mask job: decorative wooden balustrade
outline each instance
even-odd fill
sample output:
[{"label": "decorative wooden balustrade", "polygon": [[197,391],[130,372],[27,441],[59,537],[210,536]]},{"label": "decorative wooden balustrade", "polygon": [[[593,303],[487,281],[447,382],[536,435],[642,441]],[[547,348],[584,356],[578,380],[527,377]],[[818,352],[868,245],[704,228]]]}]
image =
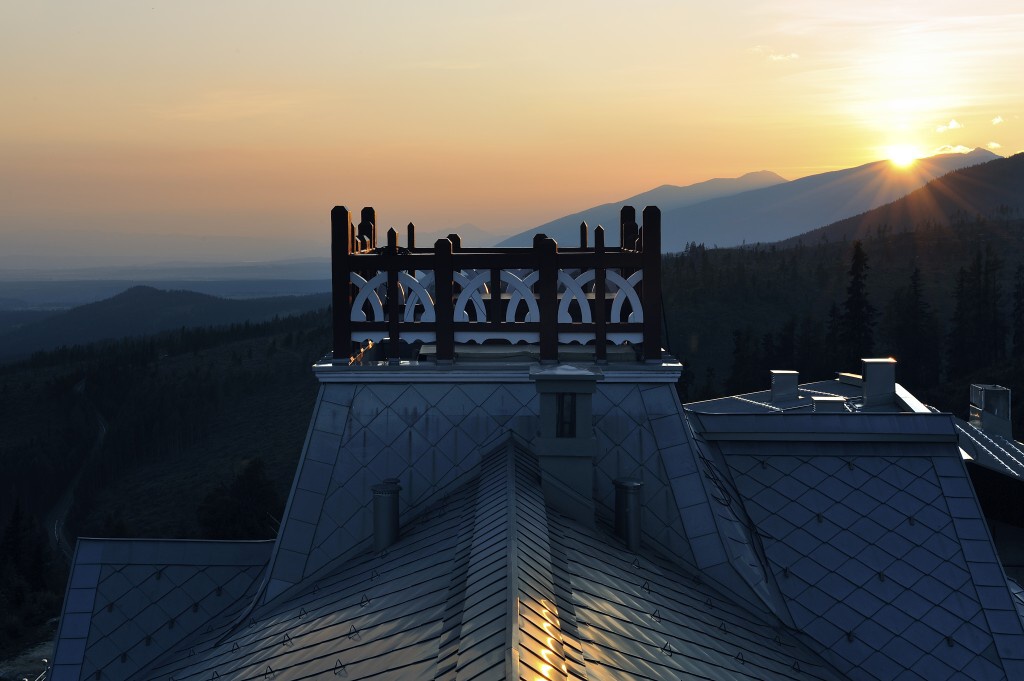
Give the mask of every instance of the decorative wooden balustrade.
[{"label": "decorative wooden balustrade", "polygon": [[386,357],[399,358],[399,341],[435,343],[438,362],[452,361],[456,343],[505,341],[538,344],[541,360],[557,360],[559,343],[593,344],[596,360],[606,360],[608,343],[642,345],[642,358],[653,360],[661,358],[660,209],[645,207],[642,227],[637,224],[635,210],[627,205],[620,210],[620,247],[605,247],[603,227],[595,228],[593,248],[588,246],[588,227],[581,224],[579,247],[562,248],[552,239],[538,233],[531,248],[463,248],[457,234],[437,241],[432,248],[416,248],[414,225],[408,225],[407,247],[398,247],[396,230],[389,229],[385,246],[377,246],[375,209],[365,207],[356,226],[348,209],[341,205],[332,210],[332,251],[334,358],[349,358],[356,343],[386,339]]}]

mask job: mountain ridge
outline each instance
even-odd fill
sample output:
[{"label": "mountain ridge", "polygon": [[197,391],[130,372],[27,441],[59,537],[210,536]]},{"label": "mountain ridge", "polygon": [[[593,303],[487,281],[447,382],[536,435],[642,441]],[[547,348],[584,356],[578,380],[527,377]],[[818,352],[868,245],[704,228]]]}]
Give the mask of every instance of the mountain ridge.
[{"label": "mountain ridge", "polygon": [[788,181],[772,171],[762,170],[748,173],[735,178],[715,178],[684,186],[664,184],[620,201],[606,203],[547,222],[535,228],[518,233],[498,243],[499,247],[525,247],[531,245],[533,234],[541,232],[561,243],[574,245],[578,243],[580,222],[586,221],[589,227],[604,226],[606,230],[606,244],[618,245],[618,231],[619,211],[622,205],[633,205],[641,208],[646,205],[657,205],[664,211],[720,197],[729,196],[756,189],[783,183]]},{"label": "mountain ridge", "polygon": [[948,226],[957,221],[974,220],[980,217],[1018,218],[1024,210],[1024,152],[1009,157],[955,170],[931,181],[904,197],[859,214],[812,230],[781,242],[780,246],[789,246],[801,241],[806,242],[821,240],[834,241],[864,239],[874,230],[883,229],[900,232],[916,232]]},{"label": "mountain ridge", "polygon": [[864,212],[895,200],[954,170],[1004,158],[987,150],[978,148],[966,154],[945,154],[919,159],[909,168],[898,169],[889,161],[876,161],[852,168],[813,175],[780,185],[753,190],[737,195],[709,200],[695,205],[662,212],[662,250],[667,253],[683,250],[687,243],[694,242],[720,247],[737,246],[746,243],[771,243],[780,241]]},{"label": "mountain ridge", "polygon": [[657,205],[662,211],[662,250],[666,253],[682,251],[691,242],[722,247],[781,241],[894,201],[933,180],[955,170],[1004,158],[988,150],[977,148],[965,154],[951,153],[919,159],[907,168],[898,168],[889,160],[876,161],[845,169],[825,172],[788,181],[771,171],[757,171],[734,178],[717,178],[682,187],[666,184],[617,202],[603,204],[553,220],[505,239],[498,246],[529,246],[533,234],[541,232],[565,245],[575,245],[579,238],[579,224],[584,221],[592,228],[600,224],[606,228],[606,244],[618,245],[618,211],[622,205],[632,205],[639,210],[648,205]]},{"label": "mountain ridge", "polygon": [[223,326],[248,322],[257,322],[311,311],[328,306],[331,294],[242,299],[234,300],[186,290],[167,291],[148,286],[133,286],[109,298],[69,309],[20,326],[0,336],[0,361],[14,360],[40,350],[146,335],[187,327]]}]

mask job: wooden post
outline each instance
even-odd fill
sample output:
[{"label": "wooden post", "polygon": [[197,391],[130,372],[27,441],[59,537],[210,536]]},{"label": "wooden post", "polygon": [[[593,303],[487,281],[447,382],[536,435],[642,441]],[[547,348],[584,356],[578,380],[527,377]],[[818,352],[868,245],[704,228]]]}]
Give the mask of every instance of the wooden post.
[{"label": "wooden post", "polygon": [[[415,249],[415,229],[414,225],[411,221],[407,226],[407,247],[409,252],[413,253]],[[416,274],[415,269],[411,269],[407,272],[409,276],[415,279]]]},{"label": "wooden post", "polygon": [[453,266],[452,243],[447,239],[439,239],[435,244],[435,262],[434,266],[435,286],[436,356],[438,363],[452,363],[454,356],[454,328],[453,324],[454,310],[454,303],[452,299],[453,283]]},{"label": "wooden post", "polygon": [[580,225],[580,248],[585,250],[588,246],[588,226],[585,220]]},{"label": "wooden post", "polygon": [[620,248],[624,250],[629,249],[634,249],[637,234],[636,211],[632,206],[623,206],[620,211]]},{"label": "wooden post", "polygon": [[399,323],[400,319],[398,274],[397,263],[397,231],[392,227],[387,234],[387,244],[385,261],[387,270],[387,307],[389,340],[387,354],[389,363],[397,363],[400,357],[399,346]]},{"label": "wooden post", "polygon": [[643,212],[643,224],[642,259],[643,276],[641,294],[643,313],[643,355],[645,360],[660,360],[662,356],[661,349],[662,321],[661,302],[661,210],[654,206],[647,206]]},{"label": "wooden post", "polygon": [[490,290],[488,316],[487,321],[491,323],[499,323],[503,320],[501,316],[502,310],[502,303],[500,283],[500,274],[501,270],[497,268],[491,268],[490,275]]},{"label": "wooden post", "polygon": [[597,256],[598,264],[595,269],[594,298],[594,304],[592,310],[592,316],[595,326],[595,356],[598,363],[605,363],[607,359],[607,323],[606,288],[605,230],[600,224],[595,230],[595,244],[594,249]]},{"label": "wooden post", "polygon": [[362,228],[364,224],[368,226],[365,229],[365,235],[369,242],[369,249],[374,249],[377,247],[376,228],[377,221],[374,207],[364,207],[361,211],[361,222],[360,227]]},{"label": "wooden post", "polygon": [[352,344],[351,321],[351,288],[349,258],[352,248],[352,222],[351,213],[345,206],[337,206],[331,210],[332,299],[333,335],[332,357],[337,360],[342,359],[346,360],[351,356]]},{"label": "wooden post", "polygon": [[540,314],[540,357],[542,362],[556,362],[558,357],[558,309],[557,286],[558,271],[557,254],[557,244],[554,240],[538,234],[534,239],[534,246],[537,257],[539,274],[538,285],[538,306]]}]

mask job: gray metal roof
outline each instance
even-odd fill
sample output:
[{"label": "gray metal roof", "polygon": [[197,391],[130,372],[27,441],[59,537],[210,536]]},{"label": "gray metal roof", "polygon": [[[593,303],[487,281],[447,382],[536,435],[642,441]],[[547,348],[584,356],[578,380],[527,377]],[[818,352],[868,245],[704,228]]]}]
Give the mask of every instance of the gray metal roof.
[{"label": "gray metal roof", "polygon": [[1024,448],[1016,441],[991,433],[987,433],[965,421],[956,417],[955,421],[960,447],[978,464],[999,473],[1020,480],[1024,480]]},{"label": "gray metal roof", "polygon": [[[954,443],[912,444],[914,451],[901,454],[904,444],[887,445],[871,442],[769,442],[721,441],[720,446],[771,567],[772,576],[785,595],[796,627],[811,634],[852,678],[893,678],[900,669],[932,680],[955,678],[1019,678],[1024,672],[1023,632],[982,515]],[[845,418],[848,427],[871,428],[878,416]]]},{"label": "gray metal roof", "polygon": [[271,551],[273,542],[239,542],[158,540],[114,540],[80,539],[75,551],[50,680],[125,679],[201,627],[213,627],[215,621],[235,617],[252,598]]},{"label": "gray metal roof", "polygon": [[[380,367],[326,374],[278,540],[241,559],[230,555],[240,543],[214,542],[179,551],[168,593],[150,588],[158,565],[170,565],[166,542],[140,543],[131,558],[84,543],[73,569],[57,651],[59,678],[85,678],[99,670],[111,678],[165,679],[346,677],[351,678],[730,678],[1024,678],[1024,632],[1017,612],[1019,597],[1006,583],[961,461],[952,417],[932,413],[897,385],[895,403],[867,413],[856,405],[862,389],[847,379],[800,388],[793,409],[743,396],[726,400],[720,413],[702,413],[680,406],[667,371],[605,369],[593,395],[594,458],[593,497],[598,524],[610,520],[616,478],[634,477],[644,482],[644,550],[632,555],[607,533],[569,521],[546,506],[531,445],[541,415],[527,365],[503,366],[498,374],[484,368]],[[371,483],[398,477],[403,531],[399,542],[381,554],[371,553]],[[213,613],[205,600],[182,603],[176,593],[203,574],[203,566],[227,566],[246,579],[232,587],[230,606]],[[120,573],[131,564],[129,587],[160,607],[140,635],[127,598],[106,617],[96,594],[115,595]],[[856,414],[812,414],[800,401],[829,390],[846,396]],[[112,642],[128,651],[122,669],[111,666]]]},{"label": "gray metal roof", "polygon": [[841,397],[852,402],[862,397],[862,387],[837,380],[824,380],[799,385],[797,399],[773,403],[771,390],[766,390],[690,403],[686,405],[688,409],[703,413],[748,413],[790,411],[810,411],[813,407],[812,397]]},{"label": "gray metal roof", "polygon": [[[475,469],[482,454],[509,431],[531,440],[537,430],[538,407],[535,386],[529,382],[529,364],[508,369],[517,381],[497,382],[489,371],[471,372],[471,380],[457,383],[446,373],[414,373],[405,384],[369,381],[361,383],[328,383],[322,388],[282,525],[267,592],[271,598],[320,573],[334,559],[363,549],[372,533],[369,522],[370,486],[385,478],[398,478],[402,487],[401,513],[418,513]],[[651,518],[644,532],[682,563],[694,564],[690,544],[673,494],[674,478],[687,457],[681,408],[671,383],[648,381],[649,367],[631,382],[602,382],[592,401],[597,449],[595,498],[600,512],[610,516],[615,494],[613,478],[627,476],[645,480]]]},{"label": "gray metal roof", "polygon": [[833,679],[842,677],[779,622],[757,616],[701,580],[649,551],[633,555],[600,530],[588,530],[546,509],[535,460],[523,443],[514,437],[484,457],[475,478],[405,527],[399,542],[381,554],[365,553],[350,559],[305,588],[257,610],[228,636],[200,633],[176,647],[135,677],[150,679],[268,678],[299,679],[332,674],[348,678],[461,679],[677,678],[720,679]]},{"label": "gray metal roof", "polygon": [[557,518],[551,521],[565,557],[582,649],[590,678],[799,679],[835,679],[843,677],[777,620],[759,616],[736,603],[695,574],[686,572],[650,551],[632,554],[597,531],[583,529]]}]

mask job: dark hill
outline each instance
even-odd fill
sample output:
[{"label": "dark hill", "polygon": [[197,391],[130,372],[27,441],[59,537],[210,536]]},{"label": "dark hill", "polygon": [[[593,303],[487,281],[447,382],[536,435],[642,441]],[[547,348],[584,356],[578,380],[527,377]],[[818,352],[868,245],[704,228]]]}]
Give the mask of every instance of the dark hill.
[{"label": "dark hill", "polygon": [[999,159],[980,165],[958,170],[935,180],[905,197],[881,207],[812,231],[799,237],[788,240],[781,245],[794,245],[799,239],[808,244],[827,239],[832,241],[862,239],[882,233],[924,232],[976,221],[980,218],[1010,219],[1019,218],[1024,212],[1024,152],[1005,159]]},{"label": "dark hill", "polygon": [[74,308],[22,326],[0,336],[0,360],[16,359],[38,351],[105,340],[144,335],[185,327],[221,326],[236,323],[265,321],[273,318],[300,314],[325,307],[329,304],[330,294],[234,300],[225,299],[189,291],[165,291],[145,286],[136,286],[108,299]]}]

